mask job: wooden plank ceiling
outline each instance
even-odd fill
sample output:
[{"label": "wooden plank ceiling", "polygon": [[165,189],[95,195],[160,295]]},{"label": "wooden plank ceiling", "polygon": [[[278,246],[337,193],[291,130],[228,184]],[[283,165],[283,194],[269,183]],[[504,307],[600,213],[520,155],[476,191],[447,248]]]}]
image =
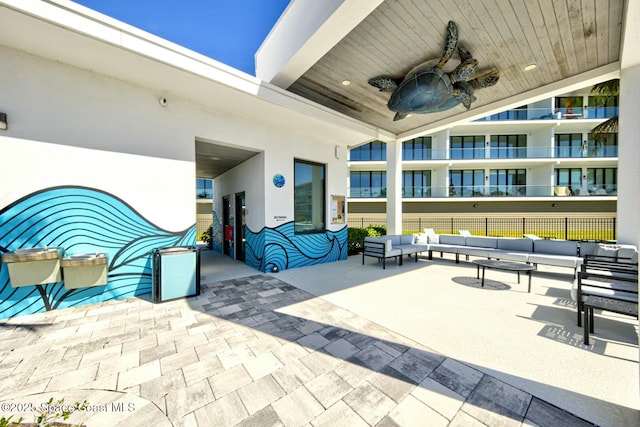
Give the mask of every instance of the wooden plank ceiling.
[{"label": "wooden plank ceiling", "polygon": [[[500,80],[495,86],[475,91],[477,99],[472,105],[472,109],[514,96],[611,63],[619,61],[624,5],[624,0],[386,0],[340,42],[290,86],[288,90],[382,129],[399,134],[434,123],[465,110],[461,104],[446,112],[426,114],[413,114],[405,119],[393,122],[394,113],[387,109],[388,93],[379,92],[367,83],[370,78],[383,75],[401,78],[416,65],[441,55],[445,40],[447,22],[452,19],[459,28],[459,40],[480,63],[476,75],[495,68],[500,69]],[[531,71],[523,70],[529,63],[538,67]],[[341,83],[345,80],[352,82],[347,87]]]}]

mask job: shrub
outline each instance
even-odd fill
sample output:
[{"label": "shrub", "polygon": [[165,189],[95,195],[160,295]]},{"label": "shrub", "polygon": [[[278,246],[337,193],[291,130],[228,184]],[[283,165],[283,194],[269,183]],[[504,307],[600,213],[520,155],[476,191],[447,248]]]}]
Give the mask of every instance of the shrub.
[{"label": "shrub", "polygon": [[360,252],[364,246],[364,241],[365,237],[377,237],[382,235],[386,235],[386,226],[376,226],[370,225],[365,228],[356,228],[348,227],[348,254],[354,254]]},{"label": "shrub", "polygon": [[202,233],[201,239],[207,246],[210,250],[212,247],[213,242],[212,231],[212,226],[209,226],[207,230],[206,231]]}]

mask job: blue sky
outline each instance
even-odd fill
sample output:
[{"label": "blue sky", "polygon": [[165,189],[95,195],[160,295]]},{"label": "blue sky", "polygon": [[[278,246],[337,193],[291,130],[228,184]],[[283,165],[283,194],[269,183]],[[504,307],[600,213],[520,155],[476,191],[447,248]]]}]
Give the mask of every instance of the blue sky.
[{"label": "blue sky", "polygon": [[289,0],[121,0],[73,0],[77,3],[205,55],[249,74],[255,75],[254,55],[271,29],[288,5]]}]

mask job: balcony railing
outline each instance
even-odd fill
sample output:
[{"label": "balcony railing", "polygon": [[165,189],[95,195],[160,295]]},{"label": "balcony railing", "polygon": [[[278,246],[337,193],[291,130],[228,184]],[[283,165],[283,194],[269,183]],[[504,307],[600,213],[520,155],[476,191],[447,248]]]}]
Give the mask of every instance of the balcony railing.
[{"label": "balcony railing", "polygon": [[496,159],[534,159],[557,158],[609,158],[618,156],[618,145],[588,144],[571,146],[518,147],[495,147],[489,146],[481,148],[466,148],[436,149],[414,150],[412,159],[408,159],[404,158],[403,161],[453,160]]},{"label": "balcony railing", "polygon": [[[571,186],[559,185],[555,186],[521,185],[482,185],[460,186],[402,187],[402,198],[473,198],[508,197],[582,197],[617,196],[617,184],[607,185]],[[386,187],[370,188],[357,188],[351,187],[349,198],[385,198],[387,193]]]},{"label": "balcony railing", "polygon": [[475,121],[503,121],[526,120],[551,120],[574,119],[599,119],[603,118],[607,119],[618,115],[618,107],[581,107],[579,108],[535,108],[507,110],[500,113],[478,119]]}]

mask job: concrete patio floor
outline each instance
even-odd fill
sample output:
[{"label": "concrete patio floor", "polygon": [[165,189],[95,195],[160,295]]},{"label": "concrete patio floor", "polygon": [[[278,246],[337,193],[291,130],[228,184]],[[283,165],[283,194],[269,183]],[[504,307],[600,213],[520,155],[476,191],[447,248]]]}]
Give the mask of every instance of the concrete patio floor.
[{"label": "concrete patio floor", "polygon": [[32,421],[35,410],[51,398],[69,403],[86,399],[91,406],[84,412],[73,414],[69,421],[93,426],[134,425],[349,425],[545,426],[550,425],[640,425],[637,321],[623,316],[597,314],[592,346],[584,346],[569,291],[572,279],[571,270],[543,268],[534,273],[531,294],[526,292],[526,277],[518,284],[514,273],[487,270],[486,288],[480,289],[474,265],[449,259],[406,261],[403,267],[390,263],[385,271],[370,257],[362,267],[359,255],[345,261],[264,274],[209,251],[202,251],[202,294],[198,297],[153,305],[147,296],[0,321],[0,415],[25,416],[25,421]]}]

